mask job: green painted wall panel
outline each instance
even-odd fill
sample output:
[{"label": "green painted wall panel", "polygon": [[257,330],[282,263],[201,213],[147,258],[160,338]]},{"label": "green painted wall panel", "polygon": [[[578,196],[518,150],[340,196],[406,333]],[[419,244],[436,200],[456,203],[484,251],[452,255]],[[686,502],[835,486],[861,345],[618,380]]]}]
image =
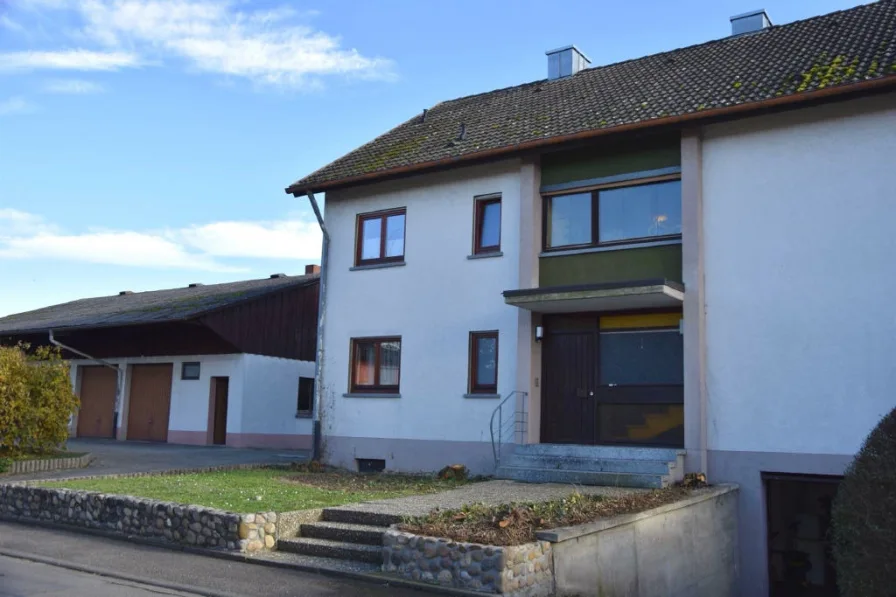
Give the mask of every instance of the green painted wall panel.
[{"label": "green painted wall panel", "polygon": [[681,245],[666,245],[661,246],[550,257],[541,257],[539,265],[539,286],[543,287],[662,278],[678,282],[682,282],[682,260]]},{"label": "green painted wall panel", "polygon": [[541,185],[549,185],[584,180],[633,172],[663,168],[680,165],[680,144],[677,138],[633,147],[629,144],[612,148],[596,147],[546,154],[542,155]]}]

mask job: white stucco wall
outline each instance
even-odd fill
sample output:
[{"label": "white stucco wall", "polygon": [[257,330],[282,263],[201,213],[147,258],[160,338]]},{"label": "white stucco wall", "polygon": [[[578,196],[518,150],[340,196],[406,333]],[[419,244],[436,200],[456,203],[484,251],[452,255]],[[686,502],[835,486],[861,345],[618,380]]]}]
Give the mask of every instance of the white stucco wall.
[{"label": "white stucco wall", "polygon": [[243,433],[286,434],[311,434],[311,418],[296,418],[299,377],[314,378],[315,368],[314,362],[303,361],[249,354],[242,355],[243,376],[242,413],[239,431]]},{"label": "white stucco wall", "polygon": [[896,404],[896,328],[894,258],[896,254],[896,198],[892,173],[896,151],[896,96],[889,96],[718,125],[707,129],[703,147],[703,175],[709,431],[709,449],[721,450],[853,454],[880,417]]},{"label": "white stucco wall", "polygon": [[[331,235],[325,340],[325,391],[324,428],[326,436],[488,442],[488,419],[498,400],[492,399],[467,399],[469,331],[499,330],[498,392],[503,395],[515,389],[518,310],[505,305],[501,292],[518,287],[520,164],[515,160],[344,191],[327,193],[326,222]],[[343,398],[349,389],[350,339],[354,337],[398,335],[402,337],[400,398]],[[353,271],[356,214],[401,206],[407,208],[405,266]],[[493,193],[502,194],[501,248],[504,256],[484,259],[466,259],[472,252],[474,197]],[[356,457],[384,457],[357,453]]]}]

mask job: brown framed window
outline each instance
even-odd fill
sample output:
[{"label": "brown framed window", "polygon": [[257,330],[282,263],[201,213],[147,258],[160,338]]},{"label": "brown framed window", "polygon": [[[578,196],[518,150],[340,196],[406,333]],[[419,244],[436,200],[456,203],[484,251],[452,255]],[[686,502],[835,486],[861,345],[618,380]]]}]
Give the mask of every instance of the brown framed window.
[{"label": "brown framed window", "polygon": [[401,337],[383,337],[379,338],[352,338],[351,387],[351,392],[398,393],[400,377]]},{"label": "brown framed window", "polygon": [[358,215],[356,250],[356,265],[363,265],[396,262],[404,261],[406,208]]},{"label": "brown framed window", "polygon": [[312,412],[313,397],[315,384],[314,378],[299,377],[299,381],[297,403],[297,416],[310,416]]},{"label": "brown framed window", "polygon": [[474,254],[480,254],[500,252],[501,225],[501,196],[490,196],[475,199],[474,237]]},{"label": "brown framed window", "polygon": [[634,184],[609,186],[595,189],[545,197],[544,230],[544,249],[548,250],[647,242],[681,237],[681,180],[664,177],[659,180],[641,181]]},{"label": "brown framed window", "polygon": [[497,394],[498,364],[498,331],[470,332],[469,372],[469,393]]}]

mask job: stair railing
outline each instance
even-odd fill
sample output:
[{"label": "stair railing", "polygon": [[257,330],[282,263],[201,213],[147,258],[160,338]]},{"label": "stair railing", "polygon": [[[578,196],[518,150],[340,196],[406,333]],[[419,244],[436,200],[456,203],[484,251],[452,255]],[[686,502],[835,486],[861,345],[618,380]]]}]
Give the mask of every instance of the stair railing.
[{"label": "stair railing", "polygon": [[491,441],[496,471],[500,464],[502,448],[505,443],[514,443],[521,444],[526,443],[528,427],[527,392],[518,390],[514,390],[505,396],[493,411],[490,420],[490,429]]}]

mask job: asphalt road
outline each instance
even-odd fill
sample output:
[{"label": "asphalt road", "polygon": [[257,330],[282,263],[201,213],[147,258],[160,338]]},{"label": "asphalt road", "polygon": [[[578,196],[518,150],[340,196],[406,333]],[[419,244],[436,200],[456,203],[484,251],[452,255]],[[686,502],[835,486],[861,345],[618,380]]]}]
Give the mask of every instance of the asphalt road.
[{"label": "asphalt road", "polygon": [[0,597],[64,596],[77,597],[157,597],[161,595],[194,595],[232,597],[262,595],[269,597],[335,597],[350,596],[379,597],[425,597],[425,592],[305,572],[221,559],[60,530],[0,522]]}]

